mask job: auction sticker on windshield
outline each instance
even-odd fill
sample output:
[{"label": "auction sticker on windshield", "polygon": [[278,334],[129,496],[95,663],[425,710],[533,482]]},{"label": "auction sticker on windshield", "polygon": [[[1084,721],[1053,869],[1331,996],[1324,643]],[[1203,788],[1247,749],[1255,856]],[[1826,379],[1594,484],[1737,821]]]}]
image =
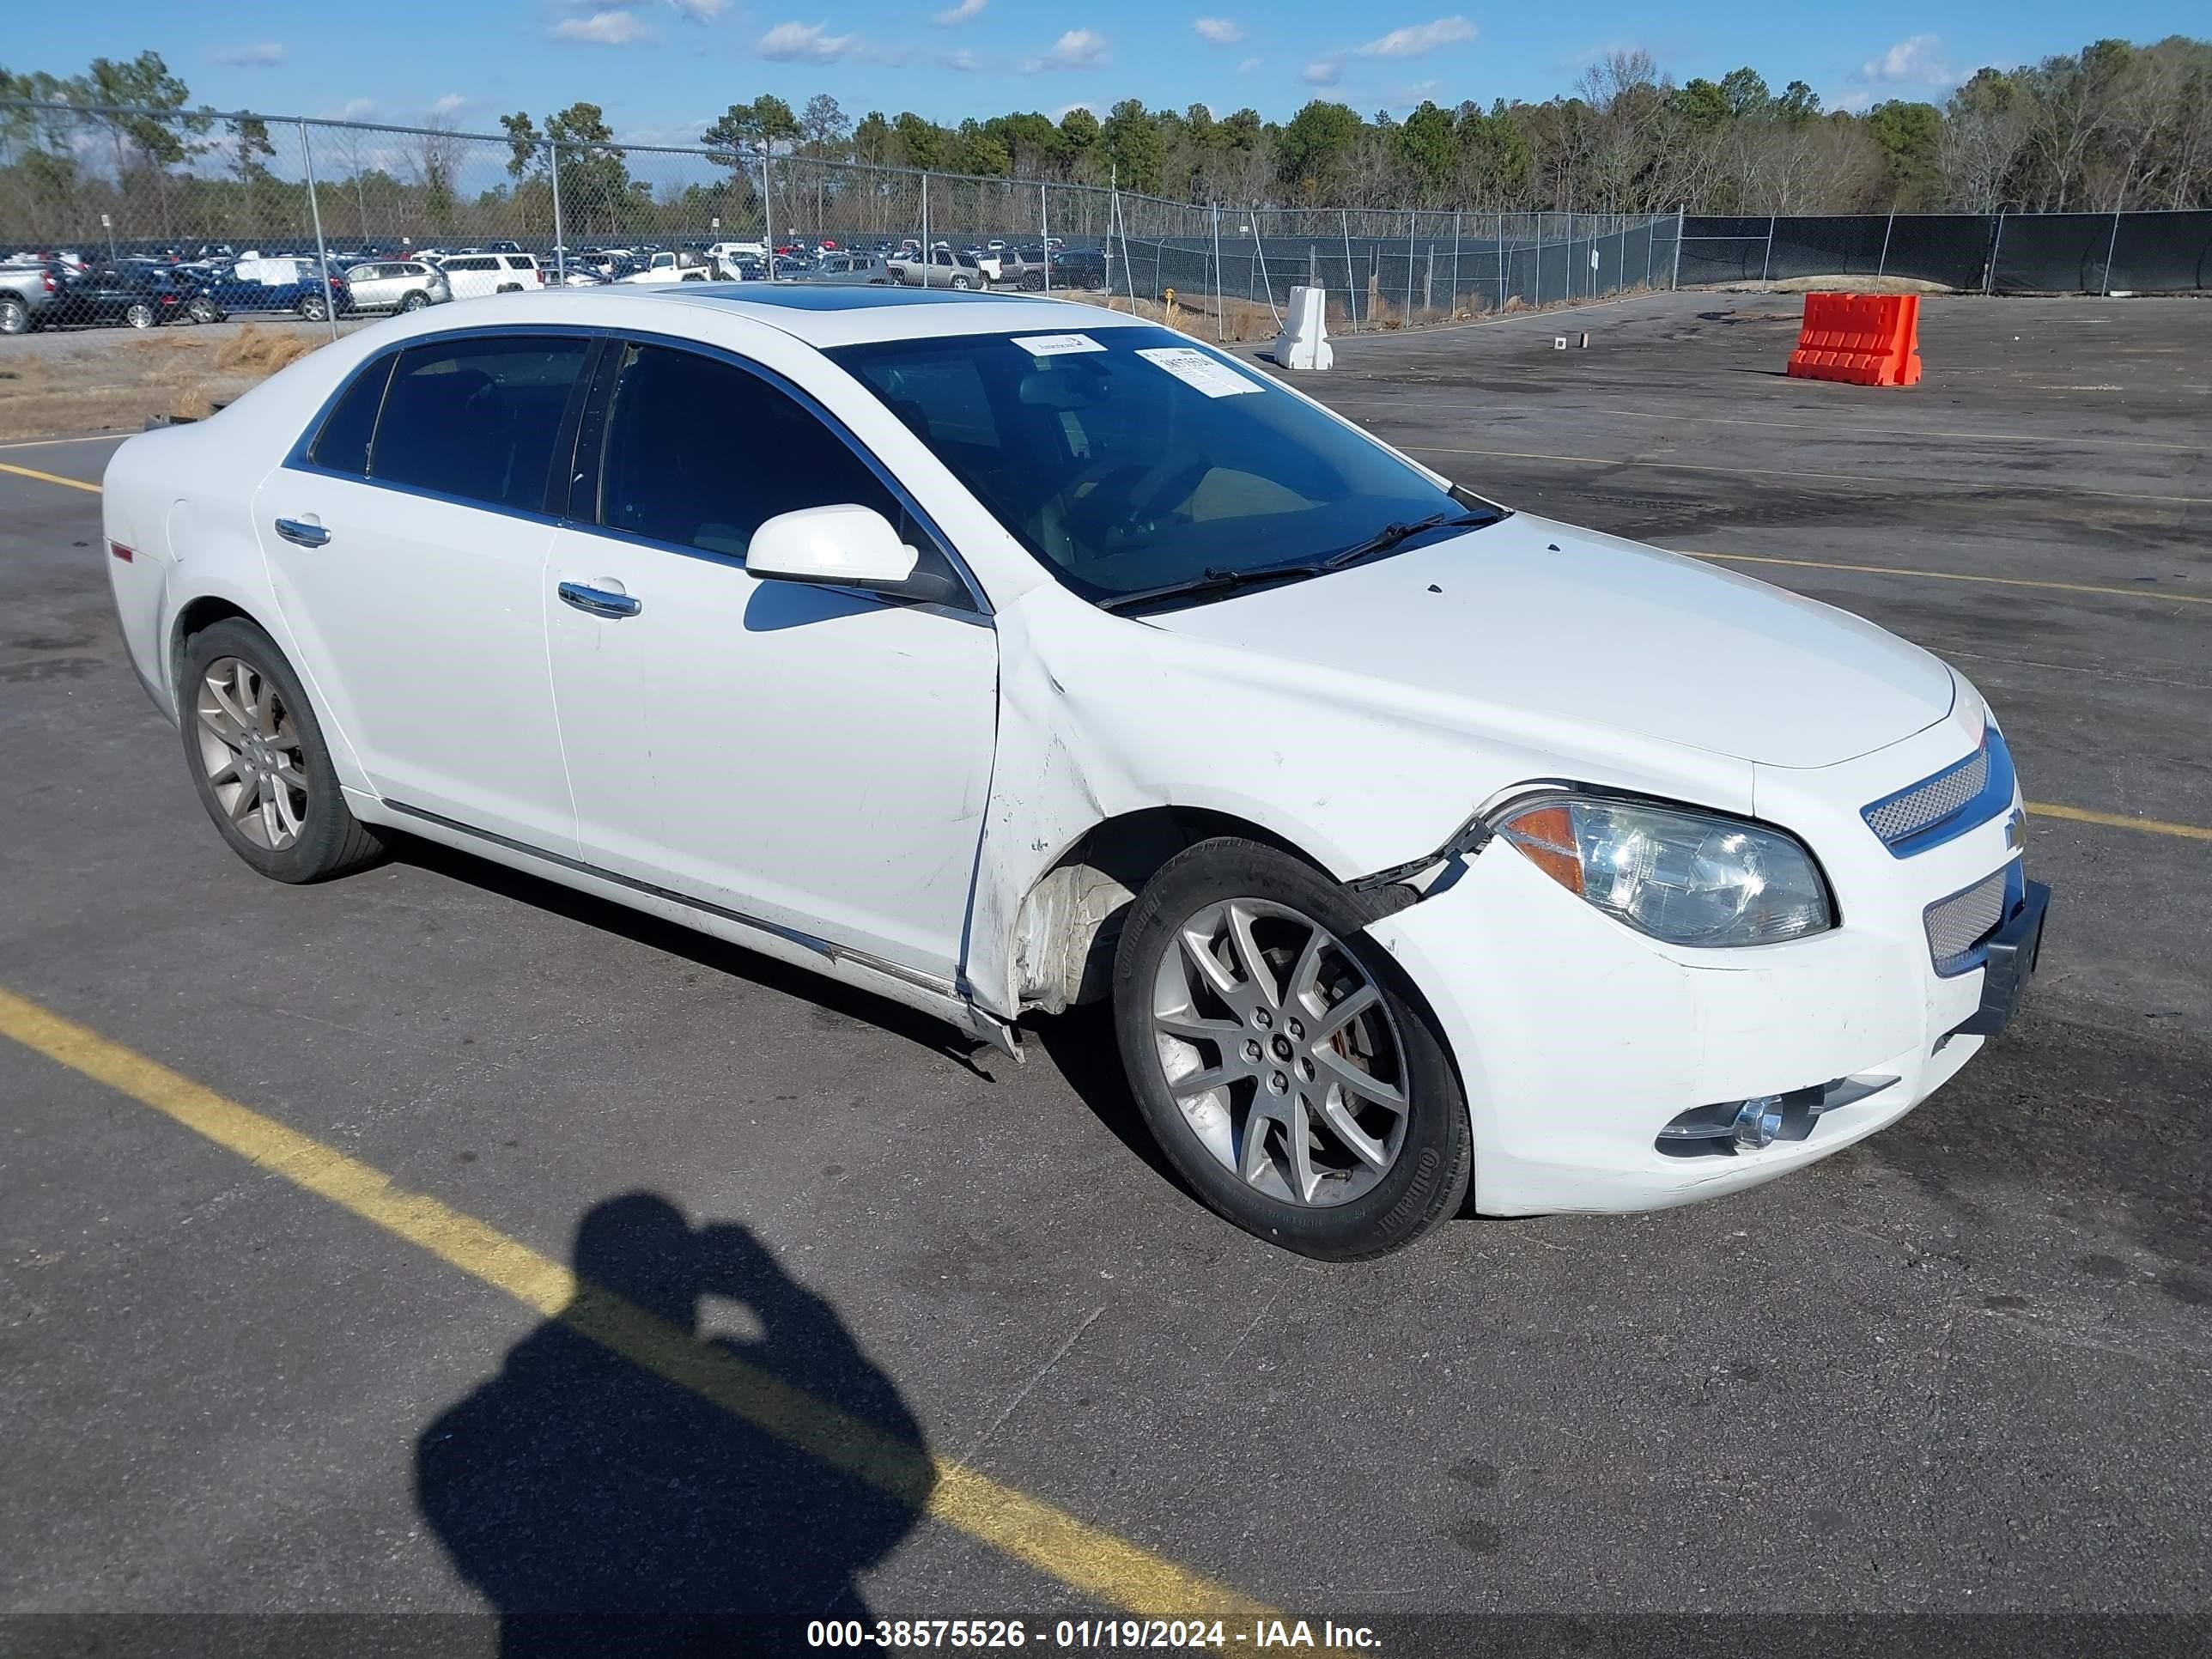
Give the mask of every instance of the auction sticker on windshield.
[{"label": "auction sticker on windshield", "polygon": [[1106,348],[1091,337],[1079,332],[1015,337],[1012,343],[1035,357],[1041,358],[1075,353],[1103,351]]},{"label": "auction sticker on windshield", "polygon": [[1208,397],[1216,398],[1260,392],[1261,386],[1201,352],[1189,348],[1139,349],[1135,355],[1152,362]]}]

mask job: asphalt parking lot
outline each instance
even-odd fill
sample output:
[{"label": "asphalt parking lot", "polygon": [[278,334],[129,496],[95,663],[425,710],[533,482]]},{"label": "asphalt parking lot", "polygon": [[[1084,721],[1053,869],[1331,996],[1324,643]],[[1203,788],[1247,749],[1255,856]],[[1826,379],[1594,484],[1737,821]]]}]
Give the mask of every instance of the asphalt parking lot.
[{"label": "asphalt parking lot", "polygon": [[[1698,554],[1868,616],[1956,662],[2002,713],[2032,807],[2029,868],[2056,890],[2042,972],[2021,1022],[1902,1124],[1786,1181],[1723,1202],[1644,1217],[1459,1222],[1382,1263],[1331,1268],[1263,1247],[1202,1211],[1148,1158],[1102,1020],[1039,1020],[1021,1068],[885,1004],[492,866],[425,847],[343,883],[294,890],[255,878],[205,824],[167,727],[131,678],[108,607],[95,482],[112,439],[0,450],[0,1613],[523,1613],[576,1600],[608,1613],[719,1609],[898,1619],[1279,1611],[1342,1624],[1492,1613],[2212,1613],[2203,1495],[2212,1489],[2212,380],[2198,301],[1928,301],[1921,386],[1890,392],[1784,380],[1794,300],[1686,293],[1454,331],[1340,339],[1336,371],[1301,383],[1428,463],[1513,505]],[[661,1322],[623,1324],[554,1265],[568,1264]],[[440,1651],[495,1651],[494,1621],[438,1624]]]}]

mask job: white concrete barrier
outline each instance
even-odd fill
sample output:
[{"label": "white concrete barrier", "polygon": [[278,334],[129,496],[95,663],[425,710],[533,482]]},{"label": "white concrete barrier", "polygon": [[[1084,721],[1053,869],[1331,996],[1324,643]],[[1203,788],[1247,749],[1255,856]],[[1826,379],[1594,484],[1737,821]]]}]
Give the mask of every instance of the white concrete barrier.
[{"label": "white concrete barrier", "polygon": [[1272,354],[1279,367],[1292,369],[1327,370],[1333,366],[1333,349],[1328,339],[1325,318],[1325,289],[1301,286],[1291,289],[1288,309]]}]

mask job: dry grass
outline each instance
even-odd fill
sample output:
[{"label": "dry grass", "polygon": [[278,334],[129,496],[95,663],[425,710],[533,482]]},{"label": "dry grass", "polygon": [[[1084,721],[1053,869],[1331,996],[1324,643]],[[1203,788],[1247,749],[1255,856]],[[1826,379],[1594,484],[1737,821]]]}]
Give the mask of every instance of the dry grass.
[{"label": "dry grass", "polygon": [[149,333],[105,328],[21,337],[0,352],[0,441],[141,429],[154,416],[203,417],[270,374],[309,354],[328,337],[319,331],[248,326],[234,331],[173,326]]},{"label": "dry grass", "polygon": [[264,377],[307,356],[323,341],[294,331],[274,332],[249,325],[222,343],[216,351],[214,363],[218,369],[249,374]]}]

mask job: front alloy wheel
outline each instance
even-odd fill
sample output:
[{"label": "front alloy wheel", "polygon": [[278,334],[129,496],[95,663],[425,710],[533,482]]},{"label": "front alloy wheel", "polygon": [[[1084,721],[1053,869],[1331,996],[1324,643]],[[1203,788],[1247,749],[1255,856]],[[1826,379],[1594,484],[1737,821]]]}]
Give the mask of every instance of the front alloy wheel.
[{"label": "front alloy wheel", "polygon": [[1358,963],[1326,927],[1287,905],[1247,896],[1206,905],[1176,930],[1176,951],[1162,956],[1153,985],[1152,1015],[1158,1058],[1168,1089],[1202,1147],[1241,1182],[1268,1197],[1305,1206],[1338,1206],[1365,1194],[1392,1168],[1402,1149],[1408,1103],[1402,1046],[1383,997]]},{"label": "front alloy wheel", "polygon": [[1114,970],[1115,1026],[1123,1065],[1139,1109],[1168,1160],[1209,1207],[1258,1237],[1322,1260],[1348,1261],[1376,1256],[1410,1243],[1457,1210],[1472,1179],[1472,1134],[1464,1094],[1429,1009],[1391,956],[1365,930],[1386,911],[1285,850],[1226,836],[1195,843],[1164,863],[1127,910]]},{"label": "front alloy wheel", "polygon": [[131,303],[124,313],[125,323],[133,329],[143,330],[153,327],[156,320],[155,314],[150,304],[143,301]]}]

